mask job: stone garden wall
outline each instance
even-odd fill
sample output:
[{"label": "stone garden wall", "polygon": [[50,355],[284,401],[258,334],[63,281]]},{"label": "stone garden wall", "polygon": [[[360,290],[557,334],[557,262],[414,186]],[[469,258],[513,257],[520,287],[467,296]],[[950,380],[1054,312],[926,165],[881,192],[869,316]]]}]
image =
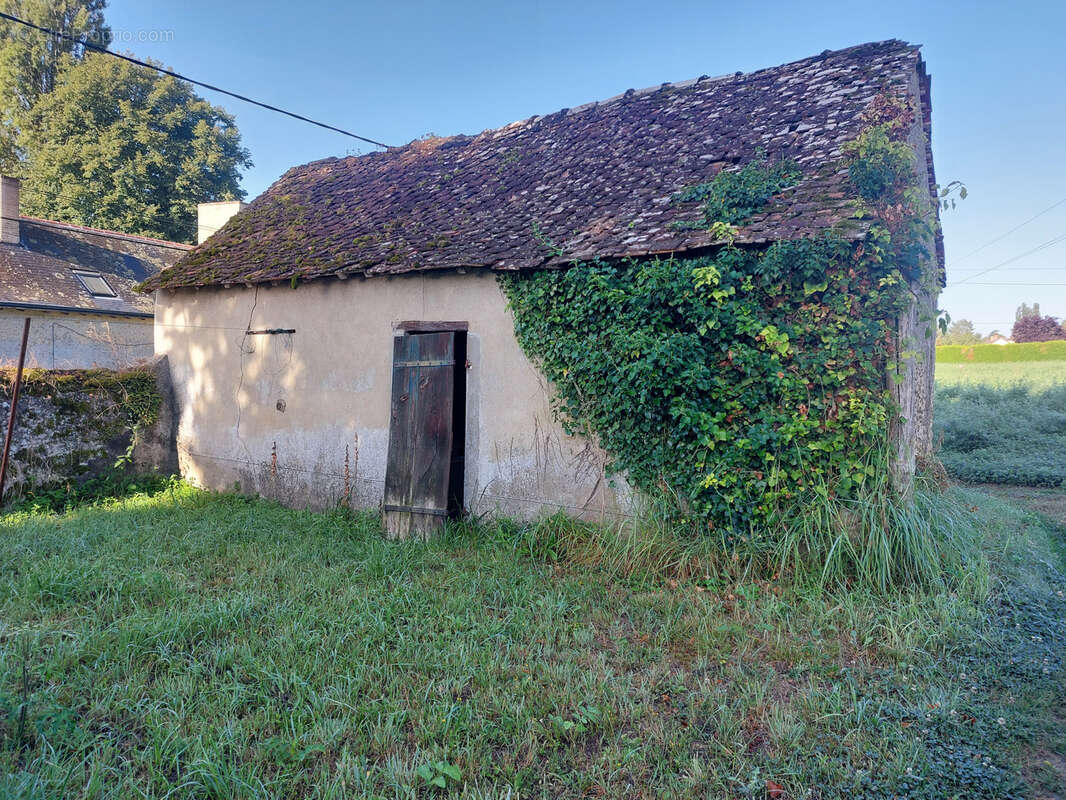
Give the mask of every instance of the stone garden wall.
[{"label": "stone garden wall", "polygon": [[[4,497],[7,501],[19,497],[27,488],[77,482],[120,469],[141,473],[176,474],[177,458],[174,443],[174,402],[166,356],[128,370],[25,370],[10,454]],[[0,443],[5,433],[15,372],[13,368],[0,371]]]}]

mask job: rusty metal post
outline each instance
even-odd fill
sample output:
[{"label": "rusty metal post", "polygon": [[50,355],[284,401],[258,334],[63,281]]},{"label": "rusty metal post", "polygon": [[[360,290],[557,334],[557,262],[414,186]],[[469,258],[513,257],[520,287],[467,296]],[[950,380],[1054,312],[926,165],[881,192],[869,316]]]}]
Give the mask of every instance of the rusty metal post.
[{"label": "rusty metal post", "polygon": [[0,503],[2,503],[5,482],[10,450],[16,417],[17,406],[21,385],[24,364],[28,341],[31,318],[25,318],[14,385],[12,391],[6,433],[0,465]]},{"label": "rusty metal post", "polygon": [[351,491],[351,479],[349,455],[349,447],[346,443],[345,447],[344,468],[344,472],[343,476],[344,480],[342,500],[343,507],[348,508],[350,503]]}]

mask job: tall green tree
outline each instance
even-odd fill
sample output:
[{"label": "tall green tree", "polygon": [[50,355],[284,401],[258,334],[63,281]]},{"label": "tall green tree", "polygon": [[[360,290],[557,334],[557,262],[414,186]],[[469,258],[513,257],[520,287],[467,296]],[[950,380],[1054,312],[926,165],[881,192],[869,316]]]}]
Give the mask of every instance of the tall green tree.
[{"label": "tall green tree", "polygon": [[937,344],[950,345],[969,345],[981,342],[981,336],[976,330],[973,323],[966,319],[959,319],[951,322],[946,333],[938,338]]},{"label": "tall green tree", "polygon": [[[62,38],[50,36],[5,20],[0,25],[0,86],[4,104],[18,104],[24,110],[31,108],[38,98],[54,89],[64,71],[85,56],[84,48]],[[105,0],[1,0],[0,7],[4,12],[70,36],[104,46],[110,44],[111,32],[104,20]]]},{"label": "tall green tree", "polygon": [[1016,322],[1029,317],[1039,317],[1041,316],[1039,303],[1035,303],[1031,306],[1023,302],[1016,310],[1015,319]]},{"label": "tall green tree", "polygon": [[[85,48],[64,39],[47,35],[10,21],[0,19],[0,168],[6,173],[18,172],[20,164],[18,141],[23,114],[33,107],[39,98],[56,88],[64,72],[85,57]],[[104,21],[105,0],[0,0],[0,7],[4,12],[70,36],[106,46],[112,33]]]},{"label": "tall green tree", "polygon": [[195,207],[198,202],[244,198],[239,183],[240,170],[252,165],[231,115],[194,93],[190,84],[108,56],[90,53],[79,63],[69,68],[53,91],[43,94],[26,114],[20,144],[26,155],[23,185],[23,205],[28,214],[178,241],[195,240]]}]

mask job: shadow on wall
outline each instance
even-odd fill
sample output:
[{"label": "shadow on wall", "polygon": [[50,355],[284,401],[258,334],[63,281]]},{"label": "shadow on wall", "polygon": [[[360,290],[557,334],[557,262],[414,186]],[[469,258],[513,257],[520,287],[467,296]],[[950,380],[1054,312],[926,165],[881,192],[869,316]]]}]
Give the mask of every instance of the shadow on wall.
[{"label": "shadow on wall", "polygon": [[[389,436],[394,326],[402,319],[470,319],[463,482],[466,509],[473,514],[495,513],[528,518],[559,510],[595,518],[621,513],[617,500],[628,502],[629,492],[621,478],[615,490],[604,476],[605,454],[584,439],[565,436],[552,414],[549,387],[513,339],[513,321],[492,275],[426,279],[423,292],[411,291],[417,278],[312,282],[299,286],[161,291],[156,305],[156,349],[168,354],[181,413],[176,442],[183,475],[193,483],[214,489],[255,493],[294,507],[326,508],[347,503],[353,507],[378,508],[382,502]],[[490,342],[490,358],[481,351]]]},{"label": "shadow on wall", "polygon": [[368,491],[359,477],[359,439],[339,425],[327,436],[332,445],[324,449],[308,442],[321,439],[306,412],[308,394],[321,391],[323,387],[306,385],[307,371],[301,348],[314,346],[290,319],[281,321],[259,289],[229,292],[223,297],[215,290],[184,294],[175,301],[165,296],[157,302],[156,351],[171,354],[171,372],[178,409],[175,443],[181,473],[192,483],[215,489],[229,489],[262,496],[292,507],[328,508],[343,504],[373,506],[380,502],[380,485]]}]

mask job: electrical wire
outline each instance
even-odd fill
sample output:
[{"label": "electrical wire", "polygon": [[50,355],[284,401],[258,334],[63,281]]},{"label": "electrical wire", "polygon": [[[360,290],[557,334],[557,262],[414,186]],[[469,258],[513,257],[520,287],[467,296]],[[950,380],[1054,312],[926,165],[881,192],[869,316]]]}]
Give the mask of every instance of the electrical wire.
[{"label": "electrical wire", "polygon": [[1045,249],[1066,240],[1066,233],[1063,233],[1031,249],[988,268],[982,270],[972,275],[955,282],[950,285],[955,286],[969,282],[978,277],[1013,263],[1025,257]]},{"label": "electrical wire", "polygon": [[0,12],[0,19],[4,19],[70,42],[81,47],[114,57],[142,67],[147,68],[192,84],[257,106],[355,139],[385,149],[392,149],[392,146],[269,104],[251,98],[208,83],[196,80],[167,69],[109,49],[89,41],[80,39],[50,28],[44,27],[4,12]]},{"label": "electrical wire", "polygon": [[[1059,266],[1034,266],[1014,267],[1012,271],[1060,271],[1066,268],[1066,263]],[[964,272],[969,271],[978,271],[982,268],[974,268],[971,270],[963,270]]]},{"label": "electrical wire", "polygon": [[956,263],[966,260],[977,253],[998,242],[1015,232],[1026,225],[1061,205],[1066,204],[1066,198],[1063,198],[1016,226],[957,259]]},{"label": "electrical wire", "polygon": [[977,281],[969,285],[972,286],[1066,286],[1066,284],[1035,284],[1015,283],[1011,284],[993,283],[985,281]]}]

